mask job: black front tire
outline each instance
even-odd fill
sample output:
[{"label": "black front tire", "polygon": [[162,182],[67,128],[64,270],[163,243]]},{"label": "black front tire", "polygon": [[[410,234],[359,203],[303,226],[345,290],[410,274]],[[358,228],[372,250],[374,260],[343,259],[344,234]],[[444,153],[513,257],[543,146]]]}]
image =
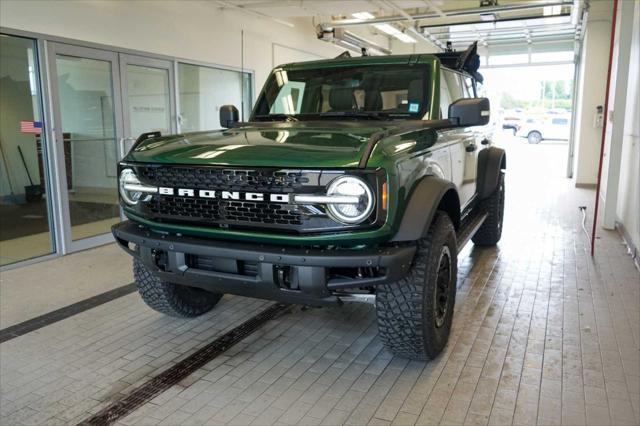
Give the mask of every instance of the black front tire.
[{"label": "black front tire", "polygon": [[504,171],[500,171],[497,188],[494,191],[491,196],[481,202],[481,207],[488,215],[485,221],[472,238],[473,243],[480,246],[494,246],[501,238],[503,225],[505,194],[505,176]]},{"label": "black front tire", "polygon": [[167,282],[161,280],[155,276],[140,262],[134,259],[133,265],[134,277],[139,293],[146,304],[153,309],[159,312],[170,316],[183,318],[196,317],[205,313],[212,309],[218,302],[221,298],[222,294],[209,292],[202,289],[185,286]]},{"label": "black front tire", "polygon": [[432,360],[444,349],[450,333],[455,303],[457,276],[457,249],[455,229],[447,213],[438,211],[430,227],[426,237],[418,241],[418,248],[409,274],[404,278],[394,283],[378,286],[376,293],[376,306],[379,335],[384,346],[395,355],[415,360]]}]

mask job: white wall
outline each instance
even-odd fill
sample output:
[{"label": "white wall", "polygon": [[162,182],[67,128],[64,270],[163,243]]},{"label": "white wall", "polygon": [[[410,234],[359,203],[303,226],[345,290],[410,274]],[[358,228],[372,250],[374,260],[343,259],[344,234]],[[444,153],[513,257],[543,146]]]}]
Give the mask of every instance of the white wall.
[{"label": "white wall", "polygon": [[576,148],[574,174],[577,185],[586,185],[595,184],[597,180],[598,161],[600,152],[602,129],[594,126],[594,116],[598,105],[604,106],[611,26],[612,8],[612,2],[606,1],[599,1],[591,3],[581,55],[580,76],[577,93],[576,130],[575,136]]},{"label": "white wall", "polygon": [[[13,0],[1,0],[0,5],[0,26],[30,31],[183,58],[235,67],[241,67],[241,30],[244,30],[244,65],[246,69],[255,70],[257,92],[275,63],[285,57],[286,61],[297,60],[307,60],[311,57],[328,58],[336,56],[344,50],[326,42],[317,40],[311,19],[285,19],[296,26],[291,28],[268,19],[258,18],[230,9],[222,9],[213,1],[149,1],[87,0],[69,1],[63,0],[54,2],[38,0],[23,1]],[[388,38],[373,35],[365,28],[353,28],[353,32],[363,34],[367,39],[388,47]]]},{"label": "white wall", "polygon": [[640,2],[636,2],[634,12],[633,31],[630,60],[629,75],[625,113],[625,125],[623,137],[622,156],[620,167],[620,173],[619,192],[616,213],[619,221],[623,224],[636,248],[640,248],[640,119],[640,6]]}]

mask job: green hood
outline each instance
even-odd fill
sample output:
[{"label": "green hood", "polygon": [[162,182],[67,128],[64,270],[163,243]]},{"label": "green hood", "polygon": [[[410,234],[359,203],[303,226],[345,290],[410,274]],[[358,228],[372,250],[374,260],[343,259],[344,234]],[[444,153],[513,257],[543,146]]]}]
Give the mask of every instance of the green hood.
[{"label": "green hood", "polygon": [[397,125],[390,122],[333,122],[254,123],[243,127],[214,131],[183,134],[150,139],[139,144],[126,157],[126,161],[175,164],[224,165],[233,166],[299,168],[304,167],[344,168],[357,167],[366,150],[371,133]]}]

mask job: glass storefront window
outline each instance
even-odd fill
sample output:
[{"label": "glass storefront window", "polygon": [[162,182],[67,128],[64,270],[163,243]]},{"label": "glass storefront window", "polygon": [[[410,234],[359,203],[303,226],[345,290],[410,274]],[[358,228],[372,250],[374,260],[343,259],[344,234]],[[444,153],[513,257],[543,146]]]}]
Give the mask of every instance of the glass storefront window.
[{"label": "glass storefront window", "polygon": [[497,55],[489,56],[488,60],[488,64],[491,66],[503,65],[524,64],[528,63],[529,59],[528,54],[506,54],[504,55]]},{"label": "glass storefront window", "polygon": [[[0,266],[54,253],[59,249],[69,252],[108,241],[110,226],[121,219],[116,187],[117,181],[118,140],[126,141],[144,132],[153,131],[169,134],[179,127],[182,132],[220,129],[219,110],[222,105],[235,105],[240,111],[242,119],[248,119],[252,106],[252,75],[248,73],[143,56],[135,56],[113,51],[94,49],[79,45],[48,42],[48,58],[44,58],[50,67],[50,94],[51,113],[60,123],[55,132],[55,140],[45,141],[43,102],[38,64],[38,41],[29,37],[0,34]],[[56,160],[55,170],[61,173],[48,182],[47,165]],[[55,150],[58,156],[48,157]],[[179,73],[174,80],[174,69]]]},{"label": "glass storefront window", "polygon": [[136,137],[144,132],[155,131],[160,131],[163,135],[171,133],[170,94],[170,88],[169,73],[166,69],[162,69],[128,64],[126,68],[127,92],[129,121],[131,125],[130,134]]},{"label": "glass storefront window", "polygon": [[558,51],[556,52],[536,52],[532,53],[531,58],[531,63],[558,62],[570,62],[574,60],[574,51]]},{"label": "glass storefront window", "polygon": [[45,172],[43,117],[36,56],[36,40],[0,34],[0,250],[0,266],[48,254],[54,252],[50,217],[50,199]]},{"label": "glass storefront window", "polygon": [[108,233],[112,225],[120,220],[120,215],[117,194],[117,142],[113,90],[112,62],[104,60],[64,55],[57,55],[56,62],[63,141],[65,152],[65,161],[72,241]]},{"label": "glass storefront window", "polygon": [[240,112],[244,107],[244,118],[248,119],[251,109],[251,76],[247,73],[242,74],[239,72],[189,64],[179,63],[178,73],[179,87],[179,119],[181,131],[184,132],[217,129],[221,128],[219,120],[219,108],[223,105],[231,104],[236,106]]}]

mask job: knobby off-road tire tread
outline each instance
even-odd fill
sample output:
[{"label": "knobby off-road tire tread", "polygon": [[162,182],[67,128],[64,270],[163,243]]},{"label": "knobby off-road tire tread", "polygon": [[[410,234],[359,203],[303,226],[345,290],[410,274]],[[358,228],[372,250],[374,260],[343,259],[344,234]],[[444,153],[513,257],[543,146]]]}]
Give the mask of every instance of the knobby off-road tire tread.
[{"label": "knobby off-road tire tread", "polygon": [[[455,301],[457,274],[457,253],[454,227],[447,213],[438,211],[425,238],[419,240],[417,250],[411,270],[405,278],[393,283],[378,286],[376,294],[376,306],[379,336],[385,347],[396,355],[414,360],[429,360],[435,358],[444,348],[449,334]],[[431,297],[434,293],[440,253],[442,244],[448,240],[450,246],[452,287],[448,317],[442,328],[442,334],[439,339],[433,332],[435,325],[433,313],[434,302]],[[432,305],[425,307],[425,303]]]},{"label": "knobby off-road tire tread", "polygon": [[149,272],[147,268],[140,262],[134,259],[133,264],[134,276],[138,291],[144,302],[153,309],[159,312],[170,316],[183,318],[194,317],[204,314],[213,308],[218,302],[222,296],[222,294],[213,293],[198,289],[191,289],[187,287],[163,281],[158,278]]},{"label": "knobby off-road tire tread", "polygon": [[472,238],[473,243],[480,246],[493,246],[501,239],[504,211],[505,183],[505,175],[502,170],[499,175],[498,185],[495,191],[486,199],[482,201],[481,207],[488,215],[485,221]]}]

